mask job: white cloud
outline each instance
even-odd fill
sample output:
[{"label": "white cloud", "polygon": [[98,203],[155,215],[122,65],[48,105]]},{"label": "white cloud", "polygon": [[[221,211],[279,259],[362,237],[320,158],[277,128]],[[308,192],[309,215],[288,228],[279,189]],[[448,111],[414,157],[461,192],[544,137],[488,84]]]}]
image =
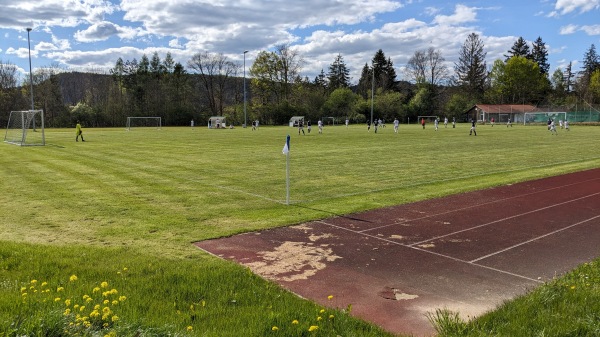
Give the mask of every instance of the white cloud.
[{"label": "white cloud", "polygon": [[596,9],[600,9],[600,0],[557,0],[555,6],[555,10],[561,14],[567,14],[577,10],[581,13],[587,12]]},{"label": "white cloud", "polygon": [[585,25],[581,27],[581,30],[585,31],[588,35],[600,35],[600,25]]},{"label": "white cloud", "polygon": [[433,22],[437,24],[446,25],[457,25],[476,21],[476,15],[477,13],[475,8],[464,6],[466,5],[457,4],[455,7],[455,12],[451,15],[438,15],[434,18]]},{"label": "white cloud", "polygon": [[578,26],[573,24],[569,24],[569,25],[561,27],[560,30],[560,34],[563,35],[567,35],[572,34],[576,32],[578,28]]}]

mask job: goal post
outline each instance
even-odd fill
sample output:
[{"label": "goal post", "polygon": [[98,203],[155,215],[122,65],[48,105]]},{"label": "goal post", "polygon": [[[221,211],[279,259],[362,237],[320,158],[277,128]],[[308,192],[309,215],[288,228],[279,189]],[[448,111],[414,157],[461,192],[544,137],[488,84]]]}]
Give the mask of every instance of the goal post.
[{"label": "goal post", "polygon": [[523,120],[524,125],[541,124],[547,125],[546,124],[549,118],[555,121],[561,121],[559,120],[565,121],[567,118],[567,112],[525,112],[524,115],[524,122]]},{"label": "goal post", "polygon": [[5,134],[4,142],[11,144],[22,146],[45,146],[45,137],[44,114],[43,110],[27,110],[25,111],[11,111],[9,117]]},{"label": "goal post", "polygon": [[162,122],[161,117],[127,117],[126,130],[131,132],[131,128],[155,128],[161,131],[162,127]]}]

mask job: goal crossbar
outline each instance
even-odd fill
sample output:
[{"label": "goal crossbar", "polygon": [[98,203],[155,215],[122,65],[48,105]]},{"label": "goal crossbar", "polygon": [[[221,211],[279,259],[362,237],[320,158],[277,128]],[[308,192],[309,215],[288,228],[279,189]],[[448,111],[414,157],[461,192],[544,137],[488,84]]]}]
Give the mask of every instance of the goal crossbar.
[{"label": "goal crossbar", "polygon": [[161,117],[127,117],[126,130],[129,131],[131,130],[131,127],[155,127],[160,130],[162,127],[162,121]]}]

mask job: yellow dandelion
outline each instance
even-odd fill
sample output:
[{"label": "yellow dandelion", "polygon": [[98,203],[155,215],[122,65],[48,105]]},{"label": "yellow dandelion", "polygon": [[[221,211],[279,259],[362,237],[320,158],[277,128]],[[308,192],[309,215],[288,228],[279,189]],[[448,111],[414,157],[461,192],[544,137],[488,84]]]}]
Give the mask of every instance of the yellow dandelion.
[{"label": "yellow dandelion", "polygon": [[93,293],[96,293],[100,291],[100,288],[99,287],[95,287],[94,289],[93,287]]},{"label": "yellow dandelion", "polygon": [[62,298],[58,297],[53,300],[56,302],[58,302],[62,300],[60,299]]},{"label": "yellow dandelion", "polygon": [[123,271],[127,271],[128,269],[129,268],[125,267],[124,266]]},{"label": "yellow dandelion", "polygon": [[115,322],[119,320],[119,317],[117,315],[113,315],[111,319],[113,323],[114,322]]},{"label": "yellow dandelion", "polygon": [[61,292],[64,291],[64,287],[58,287],[57,290],[57,292]]},{"label": "yellow dandelion", "polygon": [[325,309],[321,309],[319,313],[324,313],[325,311]]},{"label": "yellow dandelion", "polygon": [[109,323],[103,323],[103,327],[106,328],[109,326]]},{"label": "yellow dandelion", "polygon": [[107,305],[111,302],[107,299],[103,301],[104,306],[105,305]]},{"label": "yellow dandelion", "polygon": [[318,326],[313,325],[309,327],[308,331],[311,332],[316,331],[318,328]]},{"label": "yellow dandelion", "polygon": [[110,294],[116,295],[117,293],[118,295],[118,291],[117,290],[113,288],[113,289],[110,290]]},{"label": "yellow dandelion", "polygon": [[204,301],[203,299],[201,303],[203,308],[204,306],[205,308],[206,304],[205,299]]},{"label": "yellow dandelion", "polygon": [[67,299],[66,301],[65,299],[65,304],[67,307],[71,305],[71,299]]},{"label": "yellow dandelion", "polygon": [[118,300],[120,301],[118,302],[122,302],[126,300],[127,299],[126,296],[120,296]]},{"label": "yellow dandelion", "polygon": [[80,306],[79,311],[80,309],[80,313],[81,312],[85,310],[85,306]]},{"label": "yellow dandelion", "polygon": [[34,279],[29,282],[33,285],[35,285],[38,281]]},{"label": "yellow dandelion", "polygon": [[80,306],[77,304],[76,303],[73,307],[73,309],[78,309]]},{"label": "yellow dandelion", "polygon": [[296,325],[300,323],[299,322],[298,320],[294,320],[293,319],[292,324]]},{"label": "yellow dandelion", "polygon": [[277,331],[280,329],[276,326],[273,326],[272,329],[272,331]]},{"label": "yellow dandelion", "polygon": [[90,314],[91,319],[92,318],[96,318],[100,316],[100,314],[97,310],[93,310]]},{"label": "yellow dandelion", "polygon": [[27,288],[25,287],[21,287],[20,291],[21,289],[21,292],[23,292],[27,291]]},{"label": "yellow dandelion", "polygon": [[103,313],[110,313],[111,311],[109,307],[104,307],[102,310]]},{"label": "yellow dandelion", "polygon": [[569,288],[572,290],[576,288],[575,285],[573,285]]},{"label": "yellow dandelion", "polygon": [[321,315],[320,317],[319,315],[317,318],[317,321],[321,321],[322,319]]},{"label": "yellow dandelion", "polygon": [[71,275],[69,279],[70,282],[73,282],[77,281],[78,277],[75,275]]},{"label": "yellow dandelion", "polygon": [[89,303],[93,301],[93,298],[89,297],[86,299],[86,303]]},{"label": "yellow dandelion", "polygon": [[25,291],[23,294],[22,292],[22,297],[26,297],[27,295],[27,294]]},{"label": "yellow dandelion", "polygon": [[102,317],[103,322],[104,321],[108,320],[109,315],[107,314],[103,314]]},{"label": "yellow dandelion", "polygon": [[66,310],[65,308],[64,315],[66,316],[70,314],[71,313],[71,309],[67,308]]},{"label": "yellow dandelion", "polygon": [[108,286],[108,282],[104,281],[105,282],[102,282],[100,286],[102,287],[100,288],[107,288]]},{"label": "yellow dandelion", "polygon": [[42,282],[41,286],[44,287],[48,285],[48,283],[46,282]]},{"label": "yellow dandelion", "polygon": [[332,295],[330,295],[326,298],[328,298],[328,300],[332,300],[334,296]]},{"label": "yellow dandelion", "polygon": [[334,316],[332,313],[330,316],[329,314],[329,319],[333,319],[334,317]]},{"label": "yellow dandelion", "polygon": [[86,294],[82,296],[82,299],[85,300],[90,297],[90,296]]},{"label": "yellow dandelion", "polygon": [[190,310],[193,311],[194,311],[194,306],[192,303],[190,306]]},{"label": "yellow dandelion", "polygon": [[193,327],[191,326],[187,326],[186,330],[189,331],[193,331]]},{"label": "yellow dandelion", "polygon": [[119,301],[118,300],[114,300],[110,303],[114,306],[115,306],[119,304]]}]

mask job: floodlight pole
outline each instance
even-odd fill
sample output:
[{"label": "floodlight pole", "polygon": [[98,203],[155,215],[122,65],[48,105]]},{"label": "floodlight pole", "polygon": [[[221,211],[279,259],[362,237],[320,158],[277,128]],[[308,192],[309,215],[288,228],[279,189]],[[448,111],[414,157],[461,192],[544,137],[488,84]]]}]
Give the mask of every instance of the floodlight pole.
[{"label": "floodlight pole", "polygon": [[30,78],[30,90],[31,106],[31,110],[34,110],[34,106],[33,89],[32,67],[31,57],[30,38],[30,31],[32,31],[32,28],[27,27],[29,28],[26,28],[28,35],[28,44],[29,58],[29,62],[30,74],[29,72]]},{"label": "floodlight pole", "polygon": [[246,128],[247,126],[247,122],[246,103],[246,74],[245,67],[246,53],[248,53],[248,49],[243,52],[243,60],[244,58],[243,65],[243,86],[244,106],[244,123],[243,127]]},{"label": "floodlight pole", "polygon": [[374,79],[374,72],[375,70],[373,66],[372,71],[372,94],[371,111],[371,117],[370,124],[372,127],[373,123],[373,114],[374,96],[374,86],[375,88]]}]

